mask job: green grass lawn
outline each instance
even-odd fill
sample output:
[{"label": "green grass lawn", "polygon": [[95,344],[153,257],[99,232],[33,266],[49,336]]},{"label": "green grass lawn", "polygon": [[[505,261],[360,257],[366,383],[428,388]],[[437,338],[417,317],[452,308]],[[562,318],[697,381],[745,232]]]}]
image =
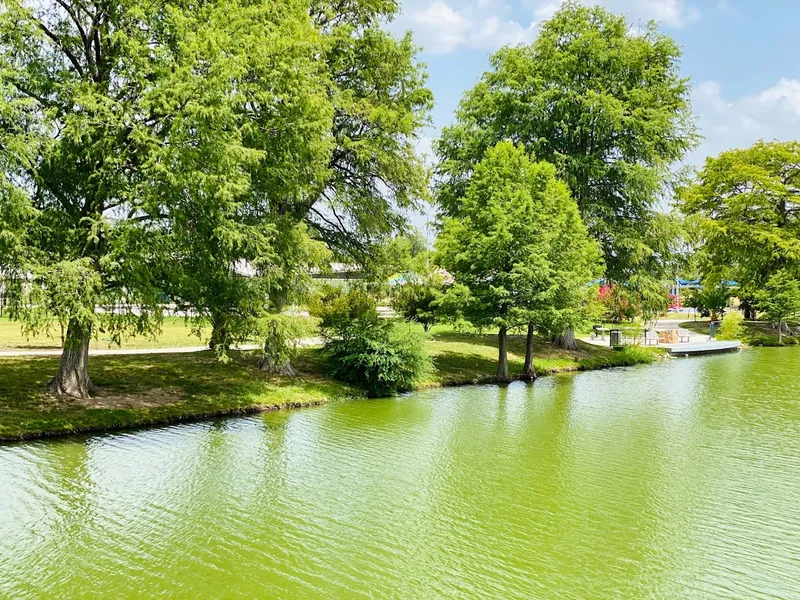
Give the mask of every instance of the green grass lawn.
[{"label": "green grass lawn", "polygon": [[[96,336],[91,343],[92,349],[107,349],[116,348],[127,349],[172,348],[207,345],[211,334],[211,327],[201,328],[199,337],[192,332],[191,324],[184,317],[165,317],[160,332],[154,336],[138,336],[123,340],[121,345],[114,344],[108,334],[96,331]],[[49,333],[30,338],[23,335],[21,323],[0,316],[0,350],[47,349],[57,349],[61,347],[61,328],[56,324],[50,329]],[[297,316],[292,318],[301,321],[309,336],[317,335],[317,320],[310,317]]]},{"label": "green grass lawn", "polygon": [[[232,363],[220,364],[209,351],[190,354],[95,356],[90,359],[90,374],[99,391],[91,400],[82,400],[52,396],[46,392],[46,383],[58,368],[58,357],[24,357],[0,359],[0,440],[169,423],[183,420],[323,403],[328,399],[361,395],[358,390],[325,377],[325,366],[316,349],[300,349],[294,364],[301,374],[294,378],[269,375],[257,370],[255,357],[250,353],[232,352]],[[497,355],[496,335],[458,333],[446,328],[437,328],[426,344],[437,371],[420,387],[493,381],[495,376]],[[554,371],[583,370],[651,362],[656,355],[653,351],[634,348],[617,351],[581,343],[578,352],[563,351],[542,340],[536,340],[535,365],[539,375]],[[512,376],[518,376],[522,370],[524,355],[524,337],[512,336],[509,340],[509,363]]]},{"label": "green grass lawn", "polygon": [[[778,331],[772,327],[770,323],[762,321],[743,321],[744,330],[741,340],[743,343],[751,346],[778,346]],[[709,319],[682,322],[680,326],[695,333],[708,334],[709,330]],[[800,344],[800,336],[796,335],[792,336],[784,334],[783,339],[783,345],[796,345]],[[791,323],[793,329],[799,325],[796,323]]]},{"label": "green grass lawn", "polygon": [[[96,332],[96,338],[92,340],[91,347],[97,349],[118,348],[129,349],[152,348],[165,348],[207,345],[210,334],[210,327],[201,329],[201,338],[193,334],[189,325],[183,317],[165,317],[161,331],[156,337],[140,336],[124,340],[120,346],[112,343],[110,336],[101,332]],[[61,328],[56,324],[50,329],[49,333],[30,338],[23,335],[20,322],[10,320],[5,316],[0,319],[0,349],[45,349],[61,347]]]},{"label": "green grass lawn", "polygon": [[238,413],[267,409],[319,404],[329,398],[351,395],[357,392],[346,386],[317,375],[321,369],[313,352],[307,349],[299,354],[297,365],[304,373],[295,379],[265,374],[256,368],[254,358],[232,352],[232,363],[218,363],[210,351],[190,354],[181,354],[91,357],[90,375],[100,391],[89,401],[56,396],[46,393],[46,384],[57,370],[58,357],[25,357],[0,359],[0,439],[15,439],[43,434],[47,435],[173,422],[189,418]]},{"label": "green grass lawn", "polygon": [[[493,334],[460,333],[444,328],[434,328],[427,345],[427,349],[433,360],[436,371],[427,384],[432,385],[449,385],[470,382],[490,381],[494,379],[497,366],[497,336]],[[616,351],[580,342],[578,351],[564,350],[540,338],[536,338],[534,353],[534,366],[538,375],[564,371],[572,371],[615,366],[623,366],[647,361],[653,354],[648,350],[643,354],[641,350],[631,349]],[[525,337],[512,335],[508,337],[508,351],[509,369],[513,378],[522,374],[525,352]]]}]

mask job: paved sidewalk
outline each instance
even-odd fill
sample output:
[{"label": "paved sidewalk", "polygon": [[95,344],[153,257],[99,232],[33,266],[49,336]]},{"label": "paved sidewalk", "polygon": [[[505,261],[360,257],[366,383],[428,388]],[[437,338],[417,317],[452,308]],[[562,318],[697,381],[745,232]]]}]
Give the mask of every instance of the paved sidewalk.
[{"label": "paved sidewalk", "polygon": [[[155,348],[125,349],[119,348],[97,349],[90,348],[89,356],[121,355],[173,354],[178,353],[194,353],[208,350],[208,346],[192,346],[165,348]],[[7,357],[34,356],[59,356],[63,353],[61,348],[43,349],[20,349],[0,350],[0,358]],[[317,337],[300,339],[297,346],[309,347],[322,345],[322,339]],[[255,350],[261,346],[254,344],[247,344],[233,348],[237,350]]]},{"label": "paved sidewalk", "polygon": [[[703,342],[708,342],[710,338],[707,334],[700,334],[680,327],[680,323],[685,322],[685,319],[680,321],[663,319],[656,322],[655,331],[659,332],[671,330],[677,330],[681,337],[688,337],[688,342],[682,342],[682,344],[695,344]],[[595,338],[587,337],[579,338],[583,341],[592,345],[599,346],[610,347],[610,337],[606,331],[605,338]],[[663,347],[674,345],[675,344],[657,344]]]}]

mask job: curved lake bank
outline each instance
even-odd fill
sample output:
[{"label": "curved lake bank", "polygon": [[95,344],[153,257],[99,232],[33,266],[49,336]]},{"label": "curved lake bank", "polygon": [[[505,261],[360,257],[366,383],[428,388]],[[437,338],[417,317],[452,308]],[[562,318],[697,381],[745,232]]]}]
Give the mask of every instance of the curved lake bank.
[{"label": "curved lake bank", "polygon": [[543,378],[535,383],[426,390],[396,399],[334,403],[324,407],[122,433],[0,446],[0,596],[333,597],[352,597],[787,598],[800,596],[800,355],[793,349],[752,349],[737,354],[661,362],[650,366]]},{"label": "curved lake bank", "polygon": [[[295,378],[272,375],[257,368],[255,357],[245,352],[230,352],[231,363],[219,362],[212,352],[93,357],[91,375],[97,389],[92,398],[84,399],[47,394],[47,384],[58,369],[58,357],[23,357],[0,359],[0,442],[157,426],[228,416],[325,404],[330,399],[362,397],[364,391],[332,379],[323,356],[314,348],[300,348],[293,362],[299,373]],[[434,362],[435,371],[419,384],[419,388],[496,382],[496,336],[458,333],[444,331],[432,335],[426,347]],[[617,351],[581,343],[576,351],[563,350],[537,337],[535,367],[540,374],[652,363],[659,356],[658,351],[630,347]],[[509,363],[514,377],[522,373],[525,336],[509,337]]]}]

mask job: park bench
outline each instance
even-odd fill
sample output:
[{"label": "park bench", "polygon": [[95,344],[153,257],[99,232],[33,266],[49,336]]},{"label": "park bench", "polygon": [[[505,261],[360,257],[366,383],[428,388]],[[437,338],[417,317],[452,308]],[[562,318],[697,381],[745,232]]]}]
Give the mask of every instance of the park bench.
[{"label": "park bench", "polygon": [[595,339],[605,339],[605,334],[610,330],[600,325],[593,325],[592,331],[593,329],[592,337]]}]

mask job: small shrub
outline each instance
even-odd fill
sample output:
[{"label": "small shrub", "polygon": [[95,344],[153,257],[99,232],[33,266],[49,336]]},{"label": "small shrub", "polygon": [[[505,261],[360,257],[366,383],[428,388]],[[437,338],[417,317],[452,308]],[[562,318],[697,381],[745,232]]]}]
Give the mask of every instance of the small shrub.
[{"label": "small shrub", "polygon": [[371,323],[377,323],[379,319],[376,300],[373,296],[363,289],[355,287],[346,290],[331,286],[326,284],[308,303],[309,313],[320,320],[319,326],[325,337],[341,337],[351,326],[354,322]]},{"label": "small shrub", "polygon": [[579,370],[590,370],[614,367],[631,366],[641,364],[649,364],[655,361],[659,351],[650,348],[646,348],[638,346],[626,346],[617,347],[614,352],[605,353],[601,355],[586,359],[581,360],[579,364]]},{"label": "small shrub", "polygon": [[355,318],[348,327],[340,330],[335,337],[328,337],[323,351],[326,356],[332,377],[363,388],[370,397],[384,397],[411,390],[433,370],[432,363],[424,348],[424,335],[416,329],[391,322],[370,322]]},{"label": "small shrub", "polygon": [[716,334],[716,338],[720,340],[736,340],[741,339],[744,333],[743,317],[740,313],[734,312],[728,312],[723,318],[720,326]]}]

